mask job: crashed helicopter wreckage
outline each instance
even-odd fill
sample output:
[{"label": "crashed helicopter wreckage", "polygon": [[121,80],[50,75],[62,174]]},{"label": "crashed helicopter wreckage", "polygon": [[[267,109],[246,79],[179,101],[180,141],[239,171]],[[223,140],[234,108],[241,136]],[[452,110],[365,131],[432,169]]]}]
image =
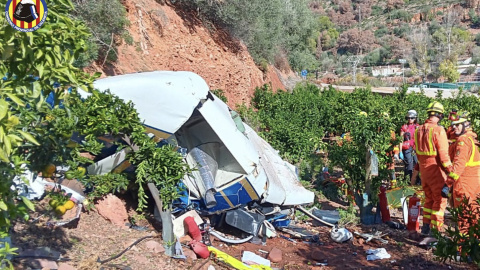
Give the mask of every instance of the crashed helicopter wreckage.
[{"label": "crashed helicopter wreckage", "polygon": [[[254,224],[263,222],[266,215],[271,215],[294,206],[314,203],[314,193],[304,188],[299,181],[296,167],[281,159],[278,153],[250,127],[241,121],[240,117],[222,101],[210,92],[207,83],[198,75],[191,72],[156,71],[115,76],[97,80],[93,86],[102,92],[109,89],[111,93],[127,101],[132,101],[149,134],[161,144],[166,143],[178,146],[186,161],[196,171],[182,179],[186,189],[185,196],[174,205],[181,214],[187,210],[194,209],[201,215],[208,216],[221,214],[224,220],[230,225],[251,234],[256,235],[258,231]],[[87,168],[89,174],[99,174],[126,169],[129,164],[125,159],[126,149],[98,161]],[[253,213],[244,207],[253,204],[264,210]]]}]

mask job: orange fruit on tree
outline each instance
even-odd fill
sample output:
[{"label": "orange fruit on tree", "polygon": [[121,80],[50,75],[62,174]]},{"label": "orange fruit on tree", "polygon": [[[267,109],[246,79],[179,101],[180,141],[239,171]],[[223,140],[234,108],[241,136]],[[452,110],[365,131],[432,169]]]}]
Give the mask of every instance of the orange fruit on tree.
[{"label": "orange fruit on tree", "polygon": [[43,169],[42,174],[42,176],[48,178],[53,176],[53,174],[56,170],[56,166],[53,164],[49,164]]},{"label": "orange fruit on tree", "polygon": [[65,210],[69,210],[72,209],[75,205],[76,204],[72,201],[71,200],[67,201],[63,206],[67,209]]},{"label": "orange fruit on tree", "polygon": [[55,212],[56,214],[61,216],[61,215],[65,214],[65,213],[67,210],[64,206],[60,205],[59,207],[58,205],[55,209]]}]

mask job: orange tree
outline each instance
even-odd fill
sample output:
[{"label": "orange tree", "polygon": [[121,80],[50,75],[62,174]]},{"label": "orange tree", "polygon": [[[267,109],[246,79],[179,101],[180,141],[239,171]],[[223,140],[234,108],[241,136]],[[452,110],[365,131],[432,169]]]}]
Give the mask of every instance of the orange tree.
[{"label": "orange tree", "polygon": [[[75,59],[86,50],[86,41],[89,36],[87,28],[80,22],[68,16],[73,6],[69,0],[53,0],[48,2],[49,13],[45,23],[39,30],[27,33],[16,31],[7,23],[4,16],[0,16],[0,108],[0,237],[0,267],[12,267],[6,257],[15,252],[3,239],[8,236],[12,222],[19,218],[28,219],[28,212],[34,210],[34,206],[28,199],[18,196],[17,192],[11,189],[16,177],[20,177],[27,169],[36,173],[55,165],[69,165],[72,169],[93,162],[79,154],[86,151],[97,155],[103,146],[95,137],[102,135],[120,137],[129,136],[138,151],[133,151],[128,158],[137,169],[133,177],[126,181],[126,176],[108,174],[101,176],[83,176],[82,170],[75,170],[77,176],[95,186],[98,196],[123,189],[132,182],[138,193],[140,210],[144,208],[146,203],[145,185],[152,181],[160,190],[160,199],[164,201],[165,208],[169,208],[169,203],[178,196],[176,185],[188,170],[182,161],[182,157],[171,147],[157,148],[156,143],[144,133],[144,128],[133,105],[109,94],[93,91],[93,81],[97,75],[92,76],[75,67]],[[86,101],[81,101],[76,92],[77,87],[93,93]],[[85,137],[79,144],[71,142],[71,136],[75,131]],[[0,3],[0,10],[5,10],[5,3]],[[110,180],[114,180],[115,184],[111,185]],[[46,102],[47,97],[53,100]]]},{"label": "orange tree", "polygon": [[[354,194],[368,193],[369,201],[375,201],[378,196],[374,196],[383,180],[387,180],[389,175],[387,164],[392,162],[392,157],[387,154],[399,140],[398,136],[401,125],[405,122],[404,116],[408,110],[415,109],[419,114],[419,124],[426,118],[425,108],[433,99],[426,96],[422,93],[407,93],[408,89],[406,85],[402,87],[392,95],[384,96],[374,93],[368,88],[355,89],[352,93],[347,93],[336,90],[331,86],[321,90],[313,85],[303,84],[296,87],[291,93],[283,91],[275,93],[265,86],[256,90],[252,103],[260,122],[261,135],[264,137],[288,159],[302,166],[301,176],[307,176],[318,175],[318,172],[312,172],[307,170],[320,170],[318,166],[311,166],[318,163],[319,155],[311,155],[322,147],[327,152],[330,168],[335,166],[341,168],[346,177],[349,188]],[[447,112],[452,108],[463,108],[471,110],[472,114],[479,117],[478,98],[461,94],[453,98],[439,100],[445,105]],[[370,150],[377,155],[379,162],[379,177],[368,178],[366,170],[367,162],[366,153]],[[325,136],[333,133],[337,136],[347,133],[350,138],[339,143],[321,144]],[[396,140],[392,140],[391,134],[392,130],[397,134]],[[357,197],[357,203],[363,206],[362,198]],[[449,123],[444,119],[444,126]]]},{"label": "orange tree", "polygon": [[[87,89],[94,79],[72,65],[75,57],[85,49],[84,42],[89,36],[86,27],[77,21],[73,20],[67,15],[72,7],[71,2],[64,0],[48,1],[49,14],[44,25],[37,31],[25,33],[14,30],[6,21],[5,16],[0,16],[0,53],[1,57],[0,64],[0,169],[1,173],[0,182],[0,238],[7,236],[12,222],[17,217],[28,218],[28,210],[33,210],[34,206],[26,198],[17,196],[16,192],[10,189],[13,183],[14,178],[21,175],[25,169],[40,171],[43,164],[30,158],[30,154],[40,145],[39,138],[48,137],[54,142],[58,137],[58,133],[49,134],[44,128],[45,116],[50,112],[50,107],[45,101],[45,97],[51,93],[57,102],[64,94],[68,87],[81,87]],[[14,251],[7,246],[0,249],[0,265],[9,266],[9,262],[5,260],[6,256]],[[5,10],[5,2],[1,2],[0,10]]]}]

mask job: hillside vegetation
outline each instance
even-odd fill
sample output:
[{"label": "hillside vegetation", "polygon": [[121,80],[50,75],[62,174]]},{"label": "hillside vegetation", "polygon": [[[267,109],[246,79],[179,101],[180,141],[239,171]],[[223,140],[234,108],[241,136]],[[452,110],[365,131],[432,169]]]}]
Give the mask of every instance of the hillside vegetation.
[{"label": "hillside vegetation", "polygon": [[347,58],[353,55],[359,56],[361,66],[366,67],[365,73],[371,73],[370,67],[391,64],[398,64],[400,59],[407,59],[407,65],[411,70],[406,76],[417,76],[419,80],[436,79],[442,76],[448,81],[455,81],[458,77],[454,70],[458,60],[472,57],[472,63],[478,64],[480,52],[478,45],[480,37],[473,34],[479,25],[478,1],[458,1],[394,0],[382,1],[378,0],[282,1],[269,1],[268,5],[259,0],[247,1],[235,1],[179,0],[174,2],[177,7],[194,11],[202,21],[212,26],[225,28],[235,37],[243,41],[258,64],[262,66],[266,62],[275,64],[277,68],[284,68],[287,61],[294,70],[299,71],[303,69],[333,72],[340,76],[346,76],[352,63]]},{"label": "hillside vegetation", "polygon": [[[190,23],[201,24],[212,36],[224,31],[231,36],[225,38],[239,41],[247,47],[256,64],[265,73],[270,63],[282,71],[299,70],[319,71],[323,74],[332,73],[339,82],[348,83],[354,80],[351,76],[352,61],[359,60],[358,65],[361,69],[354,81],[361,85],[386,85],[380,81],[372,79],[372,69],[377,66],[399,64],[399,59],[405,59],[407,68],[406,77],[413,77],[409,81],[413,83],[427,80],[434,81],[441,77],[446,81],[457,81],[460,74],[456,71],[458,61],[471,58],[470,64],[480,63],[480,36],[477,29],[480,25],[479,0],[450,0],[444,1],[430,0],[344,0],[314,1],[310,0],[286,1],[274,0],[267,3],[259,0],[243,1],[236,0],[226,1],[202,0],[158,0],[156,4],[172,7],[178,14]],[[86,23],[93,34],[89,41],[90,49],[77,60],[78,66],[84,67],[95,61],[102,65],[115,62],[119,55],[117,46],[123,43],[135,46],[138,41],[134,39],[129,31],[130,22],[125,8],[129,1],[83,0],[76,0],[76,7],[73,15]],[[165,14],[156,22],[160,28],[165,27]],[[144,9],[151,18],[159,11]],[[476,73],[475,67],[464,71],[466,75]],[[99,20],[103,13],[108,15],[108,20]],[[235,52],[236,45],[232,45]]]}]

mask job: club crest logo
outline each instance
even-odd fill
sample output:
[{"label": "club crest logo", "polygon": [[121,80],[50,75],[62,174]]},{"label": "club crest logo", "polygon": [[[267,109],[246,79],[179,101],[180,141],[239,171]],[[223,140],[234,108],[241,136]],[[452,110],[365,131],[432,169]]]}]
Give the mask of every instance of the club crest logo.
[{"label": "club crest logo", "polygon": [[26,32],[31,32],[36,30],[40,28],[46,20],[48,11],[47,6],[45,0],[8,0],[6,5],[5,12],[6,18],[10,25],[15,29],[19,31]]}]

